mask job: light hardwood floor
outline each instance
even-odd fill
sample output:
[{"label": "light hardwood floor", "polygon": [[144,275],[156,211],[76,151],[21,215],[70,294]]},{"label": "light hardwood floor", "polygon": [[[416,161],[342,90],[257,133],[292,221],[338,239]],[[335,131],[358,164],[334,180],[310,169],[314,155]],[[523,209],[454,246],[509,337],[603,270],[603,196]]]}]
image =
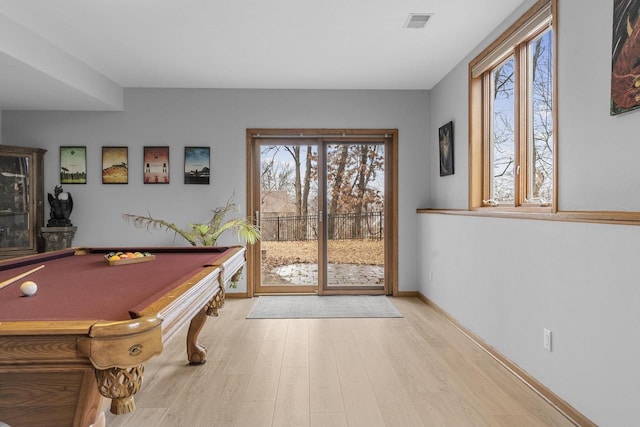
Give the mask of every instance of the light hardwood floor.
[{"label": "light hardwood floor", "polygon": [[107,414],[107,426],[150,427],[273,426],[318,427],[341,426],[457,426],[573,426],[569,421],[462,334],[442,316],[416,298],[391,298],[405,317],[388,319],[318,319],[250,320],[244,319],[256,300],[249,299],[229,299],[217,318],[210,318],[201,334],[200,342],[208,347],[208,362],[202,366],[187,366],[184,342],[186,331],[168,343],[163,354],[146,365],[142,389],[136,396],[137,409],[134,413],[120,416]]}]

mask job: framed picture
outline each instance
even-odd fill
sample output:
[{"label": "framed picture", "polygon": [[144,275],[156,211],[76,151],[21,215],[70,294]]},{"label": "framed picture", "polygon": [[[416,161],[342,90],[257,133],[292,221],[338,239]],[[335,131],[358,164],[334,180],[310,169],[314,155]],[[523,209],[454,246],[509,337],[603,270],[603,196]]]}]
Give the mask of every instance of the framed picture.
[{"label": "framed picture", "polygon": [[86,150],[86,146],[60,146],[60,184],[87,184],[87,179]]},{"label": "framed picture", "polygon": [[156,147],[150,146],[145,146],[143,158],[144,164],[144,184],[169,184],[169,147],[167,146]]},{"label": "framed picture", "polygon": [[451,121],[439,128],[439,147],[440,169],[440,176],[452,175],[454,172],[454,155],[453,122]]},{"label": "framed picture", "polygon": [[185,147],[184,166],[184,184],[210,184],[210,147]]},{"label": "framed picture", "polygon": [[640,0],[613,0],[613,23],[611,89],[610,114],[615,115],[640,108],[640,63],[638,59],[640,52]]},{"label": "framed picture", "polygon": [[128,184],[128,147],[102,147],[102,184]]}]

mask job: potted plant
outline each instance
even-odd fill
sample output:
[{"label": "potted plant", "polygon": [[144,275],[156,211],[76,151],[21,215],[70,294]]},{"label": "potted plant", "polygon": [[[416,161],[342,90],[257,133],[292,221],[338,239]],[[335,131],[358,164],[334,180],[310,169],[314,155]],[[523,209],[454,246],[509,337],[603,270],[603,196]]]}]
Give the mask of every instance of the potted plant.
[{"label": "potted plant", "polygon": [[126,220],[132,222],[137,228],[145,227],[149,230],[158,229],[162,229],[174,231],[176,235],[181,236],[193,246],[215,246],[220,235],[229,230],[236,231],[238,240],[243,243],[247,243],[252,244],[261,238],[260,229],[247,218],[235,218],[225,221],[227,214],[238,210],[238,206],[229,199],[224,207],[220,207],[213,210],[211,219],[206,223],[199,223],[189,224],[189,229],[183,229],[172,223],[161,219],[155,218],[150,215],[146,216],[129,214],[122,214]]}]

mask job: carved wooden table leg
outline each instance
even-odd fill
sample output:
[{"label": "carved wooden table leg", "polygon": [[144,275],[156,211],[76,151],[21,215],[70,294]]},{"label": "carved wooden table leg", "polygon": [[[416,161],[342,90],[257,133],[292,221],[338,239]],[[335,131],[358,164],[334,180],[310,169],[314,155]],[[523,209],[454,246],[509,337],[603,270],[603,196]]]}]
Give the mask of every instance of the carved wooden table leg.
[{"label": "carved wooden table leg", "polygon": [[206,363],[206,348],[198,343],[198,337],[207,319],[207,305],[200,310],[192,320],[189,327],[187,335],[187,352],[189,363],[193,365],[202,364]]},{"label": "carved wooden table leg", "polygon": [[115,367],[106,370],[96,369],[95,372],[100,394],[107,398],[112,399],[110,411],[117,415],[129,413],[135,411],[135,404],[133,395],[138,392],[142,384],[144,368],[143,364],[125,369]]},{"label": "carved wooden table leg", "polygon": [[218,316],[218,309],[224,305],[225,296],[225,292],[222,286],[219,291],[207,304],[203,309],[199,311],[191,321],[187,335],[187,351],[189,363],[193,365],[204,364],[206,361],[206,356],[207,348],[197,342],[200,332],[204,326],[208,316]]},{"label": "carved wooden table leg", "polygon": [[207,313],[206,311],[207,316],[213,316],[218,317],[218,310],[224,306],[225,302],[225,291],[224,287],[221,287],[220,290],[208,304],[207,307]]}]

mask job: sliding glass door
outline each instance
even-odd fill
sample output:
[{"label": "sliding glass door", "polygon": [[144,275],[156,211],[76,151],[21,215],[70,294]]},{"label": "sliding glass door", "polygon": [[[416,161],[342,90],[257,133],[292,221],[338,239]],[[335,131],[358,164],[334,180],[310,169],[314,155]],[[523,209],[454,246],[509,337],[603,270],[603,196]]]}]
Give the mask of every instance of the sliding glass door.
[{"label": "sliding glass door", "polygon": [[315,292],[319,283],[318,195],[318,178],[317,168],[318,146],[313,141],[303,140],[267,140],[259,144],[260,165],[259,194],[259,210],[258,217],[262,235],[260,246],[260,283],[259,287],[262,292]]},{"label": "sliding glass door", "polygon": [[326,271],[324,290],[345,291],[384,290],[384,257],[385,149],[384,142],[340,142],[326,141],[323,146],[325,151],[323,180],[325,185],[324,210],[326,214],[325,231],[323,241],[326,252],[324,267]]},{"label": "sliding glass door", "polygon": [[389,239],[396,200],[390,191],[389,172],[391,139],[388,134],[380,135],[271,135],[266,136],[249,134],[249,205],[262,231],[262,240],[249,250],[251,293],[266,293],[373,294],[390,293],[393,289],[389,280],[395,278],[395,247]]}]

